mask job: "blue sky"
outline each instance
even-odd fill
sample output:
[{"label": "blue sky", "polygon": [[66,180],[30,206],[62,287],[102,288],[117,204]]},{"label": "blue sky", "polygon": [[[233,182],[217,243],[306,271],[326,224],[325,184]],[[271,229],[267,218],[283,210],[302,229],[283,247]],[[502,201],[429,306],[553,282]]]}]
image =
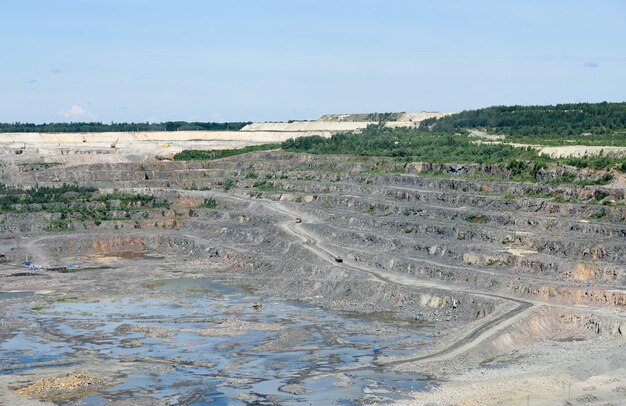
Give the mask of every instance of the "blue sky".
[{"label": "blue sky", "polygon": [[174,0],[0,0],[0,122],[102,121],[155,121],[178,120],[224,121],[311,119],[326,113],[408,111],[457,111],[497,104],[549,104],[563,102],[625,101],[626,97],[626,0],[564,1],[500,1],[308,0],[224,1]]}]

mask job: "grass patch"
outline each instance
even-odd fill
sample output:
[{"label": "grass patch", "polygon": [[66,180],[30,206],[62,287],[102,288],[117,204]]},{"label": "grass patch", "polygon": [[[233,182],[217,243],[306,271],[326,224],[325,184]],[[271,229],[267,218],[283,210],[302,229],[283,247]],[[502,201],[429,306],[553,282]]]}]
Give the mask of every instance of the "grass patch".
[{"label": "grass patch", "polygon": [[71,231],[74,229],[70,221],[68,221],[64,219],[57,219],[49,221],[49,225],[43,230],[50,232],[58,232]]},{"label": "grass patch", "polygon": [[286,189],[276,185],[273,181],[263,180],[262,181],[258,181],[253,184],[253,187],[262,192],[286,193],[301,192],[300,190],[291,189]]},{"label": "grass patch", "polygon": [[474,215],[467,217],[465,220],[471,223],[483,224],[487,222],[487,220],[486,216],[482,215]]},{"label": "grass patch", "polygon": [[218,207],[218,205],[217,201],[213,198],[206,198],[203,203],[198,206],[198,207],[203,208],[214,209]]},{"label": "grass patch", "polygon": [[613,180],[613,175],[609,174],[605,174],[604,176],[598,179],[576,181],[575,184],[579,186],[598,185],[605,185],[609,183]]},{"label": "grass patch", "polygon": [[57,299],[56,302],[60,303],[73,302],[78,300],[78,297],[74,296],[69,296],[71,297],[65,297]]},{"label": "grass patch", "polygon": [[236,186],[237,182],[235,179],[231,178],[227,178],[217,184],[223,188],[224,191],[228,191]]}]

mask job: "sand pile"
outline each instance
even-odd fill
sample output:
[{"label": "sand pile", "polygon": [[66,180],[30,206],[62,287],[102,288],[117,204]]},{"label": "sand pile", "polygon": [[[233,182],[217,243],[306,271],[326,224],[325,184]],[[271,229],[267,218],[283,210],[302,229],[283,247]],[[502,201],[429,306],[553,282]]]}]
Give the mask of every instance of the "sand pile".
[{"label": "sand pile", "polygon": [[61,377],[46,377],[39,380],[30,385],[15,391],[17,394],[31,398],[54,400],[66,399],[90,392],[104,389],[111,386],[111,382],[106,379],[82,371],[80,372],[71,373]]}]

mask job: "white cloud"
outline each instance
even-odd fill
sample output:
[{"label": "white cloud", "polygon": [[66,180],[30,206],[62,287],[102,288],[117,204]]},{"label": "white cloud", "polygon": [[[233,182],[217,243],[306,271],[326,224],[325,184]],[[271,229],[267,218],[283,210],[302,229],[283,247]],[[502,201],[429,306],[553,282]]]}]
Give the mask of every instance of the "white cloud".
[{"label": "white cloud", "polygon": [[97,116],[87,111],[79,105],[72,105],[69,110],[56,113],[60,116],[69,119],[87,119],[91,120],[97,118]]},{"label": "white cloud", "polygon": [[84,115],[86,111],[80,106],[78,105],[72,105],[70,109],[67,114],[70,115]]}]

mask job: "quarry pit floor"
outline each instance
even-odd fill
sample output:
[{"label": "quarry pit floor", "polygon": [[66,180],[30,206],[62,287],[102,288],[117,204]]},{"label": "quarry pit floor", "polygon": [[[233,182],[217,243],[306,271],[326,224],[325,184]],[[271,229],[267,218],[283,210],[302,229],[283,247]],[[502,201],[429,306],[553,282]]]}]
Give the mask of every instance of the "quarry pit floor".
[{"label": "quarry pit floor", "polygon": [[[336,162],[312,162],[305,157],[266,153],[247,160],[230,159],[200,167],[175,163],[109,164],[106,179],[80,166],[72,176],[77,183],[126,192],[155,194],[171,200],[172,208],[96,225],[86,221],[65,232],[42,232],[38,225],[47,217],[15,215],[5,220],[1,249],[13,257],[0,267],[0,404],[193,404],[528,404],[619,404],[626,401],[624,285],[623,222],[614,219],[623,209],[613,207],[600,221],[593,216],[596,205],[555,204],[548,199],[526,197],[535,185],[520,185],[489,179],[436,177],[367,168],[360,162],[339,162],[353,167],[350,171],[330,170]],[[60,179],[68,168],[49,167],[36,174],[38,183]],[[71,264],[64,273],[22,266],[25,261],[46,265]],[[238,179],[233,189],[223,187],[224,179]],[[75,377],[76,382],[63,386],[59,377]],[[202,208],[207,199],[215,199],[217,208]],[[272,173],[272,185],[257,186]],[[516,193],[522,197],[502,199],[502,195]],[[9,228],[19,222],[22,232]]]}]

